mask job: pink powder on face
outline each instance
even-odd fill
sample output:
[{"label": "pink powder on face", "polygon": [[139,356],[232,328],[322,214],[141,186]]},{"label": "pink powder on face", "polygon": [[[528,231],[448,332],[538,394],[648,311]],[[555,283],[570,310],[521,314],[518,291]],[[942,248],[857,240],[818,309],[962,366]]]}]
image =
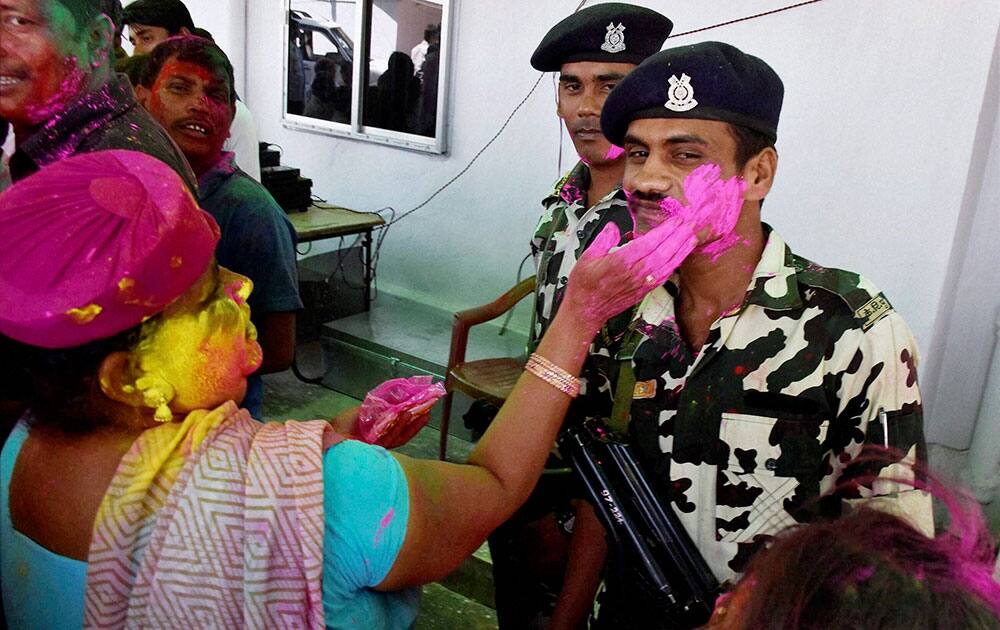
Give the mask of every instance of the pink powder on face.
[{"label": "pink powder on face", "polygon": [[611,144],[605,156],[605,160],[614,160],[618,158],[624,154],[624,148],[613,144]]},{"label": "pink powder on face", "polygon": [[742,241],[736,234],[730,233],[700,248],[700,253],[707,255],[711,261],[715,261],[724,253]]},{"label": "pink powder on face", "polygon": [[65,71],[65,75],[57,91],[51,94],[44,102],[30,105],[26,108],[26,117],[36,125],[53,118],[63,110],[68,102],[81,91],[88,77],[79,67],[75,56],[71,56],[64,59],[63,63]]},{"label": "pink powder on face", "polygon": [[383,518],[381,519],[379,527],[374,536],[374,544],[378,545],[380,541],[382,534],[385,529],[392,521],[394,517],[394,508],[390,508]]}]

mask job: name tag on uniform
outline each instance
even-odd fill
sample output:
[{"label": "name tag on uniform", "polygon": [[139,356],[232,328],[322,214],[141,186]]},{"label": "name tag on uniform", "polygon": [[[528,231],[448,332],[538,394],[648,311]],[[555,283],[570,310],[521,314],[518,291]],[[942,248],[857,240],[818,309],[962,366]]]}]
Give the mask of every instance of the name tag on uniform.
[{"label": "name tag on uniform", "polygon": [[655,397],[657,387],[655,379],[646,381],[636,382],[633,393],[633,399],[650,399]]}]

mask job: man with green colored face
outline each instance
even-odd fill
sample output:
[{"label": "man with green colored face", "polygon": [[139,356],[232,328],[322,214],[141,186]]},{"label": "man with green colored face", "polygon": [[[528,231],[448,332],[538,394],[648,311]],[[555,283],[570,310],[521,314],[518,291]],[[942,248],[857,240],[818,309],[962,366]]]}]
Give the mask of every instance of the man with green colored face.
[{"label": "man with green colored face", "polygon": [[163,161],[180,174],[193,192],[196,188],[195,179],[183,156],[168,136],[137,103],[127,79],[114,74],[111,67],[117,25],[121,20],[120,0],[0,0],[0,115],[12,124],[16,141],[16,150],[10,160],[11,177],[15,182],[51,163],[77,153],[111,149],[129,149],[147,153]]}]

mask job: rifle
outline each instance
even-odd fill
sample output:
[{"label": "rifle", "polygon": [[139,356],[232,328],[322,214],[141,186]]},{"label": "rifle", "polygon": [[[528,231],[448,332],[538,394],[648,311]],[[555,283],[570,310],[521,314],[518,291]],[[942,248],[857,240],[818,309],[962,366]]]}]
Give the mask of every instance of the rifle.
[{"label": "rifle", "polygon": [[567,458],[586,489],[599,519],[607,531],[609,546],[624,573],[623,582],[630,592],[629,608],[640,606],[666,628],[682,629],[700,627],[708,621],[720,591],[718,582],[671,507],[661,505],[634,456],[630,445],[595,420],[564,427],[558,438],[559,451]]}]

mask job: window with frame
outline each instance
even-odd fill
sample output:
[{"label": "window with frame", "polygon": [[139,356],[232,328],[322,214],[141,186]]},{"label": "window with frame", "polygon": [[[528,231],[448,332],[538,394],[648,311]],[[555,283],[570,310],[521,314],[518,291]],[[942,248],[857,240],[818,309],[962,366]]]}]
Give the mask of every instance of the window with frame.
[{"label": "window with frame", "polygon": [[446,105],[448,65],[448,24],[454,0],[287,0],[286,55],[284,78],[284,122],[287,126],[437,153],[445,153]]}]

